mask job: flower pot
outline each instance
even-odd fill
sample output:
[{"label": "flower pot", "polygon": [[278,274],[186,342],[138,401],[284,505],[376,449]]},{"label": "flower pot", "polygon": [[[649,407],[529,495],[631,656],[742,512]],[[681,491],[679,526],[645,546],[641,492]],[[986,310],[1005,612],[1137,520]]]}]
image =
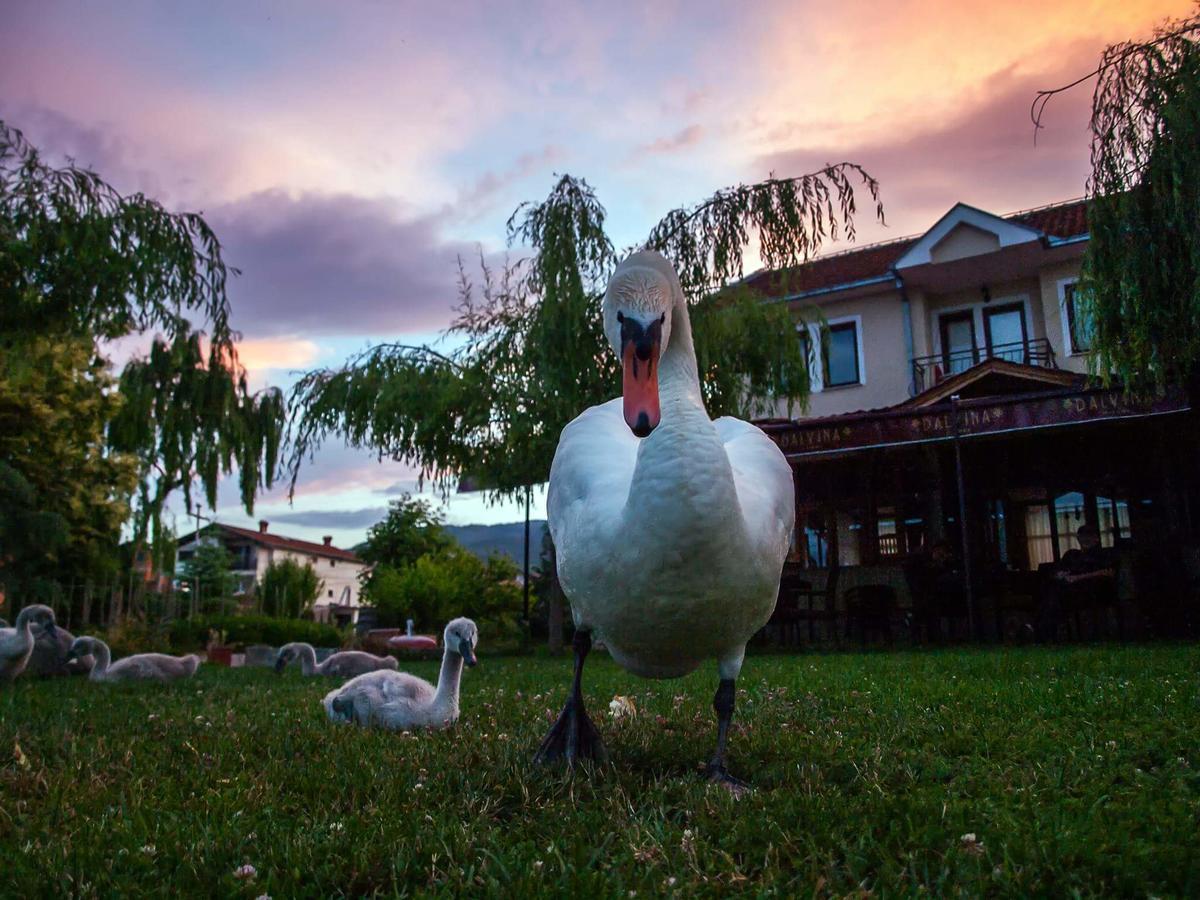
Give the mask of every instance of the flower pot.
[{"label": "flower pot", "polygon": [[226,666],[231,666],[233,649],[231,647],[220,646],[208,648],[207,653],[208,662],[214,664]]}]

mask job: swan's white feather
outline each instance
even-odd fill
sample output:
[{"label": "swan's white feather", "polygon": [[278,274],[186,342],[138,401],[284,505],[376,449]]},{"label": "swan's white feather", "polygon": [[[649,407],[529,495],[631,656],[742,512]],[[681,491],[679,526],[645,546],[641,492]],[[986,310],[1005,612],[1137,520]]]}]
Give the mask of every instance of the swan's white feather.
[{"label": "swan's white feather", "polygon": [[654,677],[677,677],[712,657],[738,667],[746,643],[769,618],[775,606],[780,572],[795,518],[791,469],[777,446],[755,426],[726,416],[713,423],[706,415],[667,417],[651,437],[639,441],[625,423],[619,398],[585,411],[564,429],[552,467],[547,507],[550,528],[557,549],[559,574],[578,625],[593,628],[619,663],[638,674]]},{"label": "swan's white feather", "polygon": [[[444,648],[442,665],[437,689],[426,680],[410,674],[389,669],[380,669],[357,676],[324,696],[323,703],[328,718],[335,723],[353,722],[362,726],[398,730],[422,728],[444,728],[457,722],[459,714],[459,684],[463,661],[456,648],[466,639],[473,647],[477,644],[478,632],[475,622],[459,617],[448,624],[444,633]],[[334,709],[334,700],[349,701],[351,710],[348,716]]]}]

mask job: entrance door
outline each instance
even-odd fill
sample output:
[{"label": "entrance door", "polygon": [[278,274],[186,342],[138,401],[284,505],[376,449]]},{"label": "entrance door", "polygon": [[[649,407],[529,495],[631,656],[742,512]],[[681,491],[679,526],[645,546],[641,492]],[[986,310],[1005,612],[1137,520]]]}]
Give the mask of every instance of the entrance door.
[{"label": "entrance door", "polygon": [[989,357],[999,358],[1018,363],[1027,363],[1027,331],[1024,304],[1019,302],[984,309],[985,334]]},{"label": "entrance door", "polygon": [[947,376],[963,372],[978,362],[976,346],[976,337],[973,311],[967,310],[962,312],[940,316],[940,331],[944,371]]}]

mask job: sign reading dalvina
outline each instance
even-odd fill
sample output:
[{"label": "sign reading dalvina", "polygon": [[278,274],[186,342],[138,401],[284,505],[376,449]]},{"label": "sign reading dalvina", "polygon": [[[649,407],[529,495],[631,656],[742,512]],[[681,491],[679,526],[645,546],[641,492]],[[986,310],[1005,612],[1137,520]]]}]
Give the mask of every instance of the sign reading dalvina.
[{"label": "sign reading dalvina", "polygon": [[[1171,388],[1154,394],[1128,394],[1118,388],[963,400],[957,410],[957,434],[965,437],[1100,421],[1142,417],[1185,411],[1189,408],[1185,392]],[[836,453],[873,447],[950,440],[955,436],[955,411],[949,402],[932,407],[912,410],[890,410],[794,422],[764,424],[763,429],[789,457]]]}]

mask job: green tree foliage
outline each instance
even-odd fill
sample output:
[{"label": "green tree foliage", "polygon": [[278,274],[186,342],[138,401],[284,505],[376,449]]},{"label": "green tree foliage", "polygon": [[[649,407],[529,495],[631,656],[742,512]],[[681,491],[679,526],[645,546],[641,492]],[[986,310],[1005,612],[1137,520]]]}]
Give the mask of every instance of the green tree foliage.
[{"label": "green tree foliage", "polygon": [[[1107,48],[1092,76],[1098,76],[1092,103],[1091,175],[1088,183],[1090,239],[1079,284],[1083,313],[1091,321],[1094,370],[1105,379],[1115,375],[1131,388],[1155,387],[1170,383],[1195,383],[1200,364],[1200,16],[1163,25],[1151,41],[1118,43]],[[1071,86],[1041,93],[1033,108],[1036,123],[1048,98]]]},{"label": "green tree foliage", "polygon": [[485,563],[458,545],[452,545],[437,551],[425,554],[403,569],[383,565],[374,587],[372,603],[378,610],[380,624],[384,626],[401,626],[410,617],[423,630],[438,633],[448,620],[458,616],[470,616],[490,636],[514,632],[521,605],[521,590],[516,583],[517,566],[506,556],[494,554]]},{"label": "green tree foliage", "polygon": [[[19,350],[34,338],[84,342],[101,361],[110,341],[140,333],[156,337],[149,358],[130,363],[120,377],[120,390],[127,402],[113,406],[103,452],[130,455],[137,459],[140,488],[135,495],[134,532],[138,542],[161,534],[161,513],[168,494],[199,480],[212,506],[219,476],[238,470],[244,503],[249,511],[257,488],[271,483],[285,418],[280,392],[271,389],[255,397],[249,392],[235,349],[238,336],[230,327],[226,284],[229,273],[216,236],[199,215],[167,212],[160,204],[140,194],[122,196],[96,174],[73,165],[49,166],[16,129],[0,120],[0,341],[8,350],[5,362],[20,361]],[[37,482],[14,461],[5,459],[31,483]]]},{"label": "green tree foliage", "polygon": [[[301,463],[329,435],[413,464],[445,491],[466,475],[497,496],[517,496],[525,485],[546,480],[561,428],[584,409],[619,394],[618,368],[601,329],[599,305],[618,256],[605,230],[605,211],[586,181],[564,175],[543,202],[519,207],[508,223],[510,245],[532,248],[532,256],[495,274],[482,262],[478,284],[460,267],[460,308],[445,337],[451,350],[383,344],[353,357],[342,368],[309,372],[293,389],[289,467],[293,486]],[[855,177],[867,188],[882,221],[877,182],[859,167],[845,162],[808,175],[723,190],[698,206],[668,213],[642,245],[663,252],[676,266],[692,309],[698,360],[706,400],[712,415],[754,413],[780,400],[803,403],[809,388],[808,367],[785,306],[765,303],[728,284],[742,275],[743,250],[756,237],[761,258],[769,267],[791,268],[817,251],[827,237],[854,236]]]},{"label": "green tree foliage", "polygon": [[128,512],[128,501],[136,482],[137,462],[130,456],[112,452],[105,446],[105,427],[122,405],[106,363],[95,355],[89,341],[72,337],[27,335],[21,343],[0,339],[0,559],[0,588],[18,603],[56,602],[65,581],[101,583],[115,576],[116,545],[121,524]]},{"label": "green tree foliage", "polygon": [[228,611],[233,605],[233,594],[236,587],[236,576],[232,573],[233,556],[217,537],[202,534],[200,542],[189,557],[182,562],[182,577],[187,583],[189,590],[197,591],[196,611],[202,614],[217,614]]},{"label": "green tree foliage", "polygon": [[320,594],[324,583],[310,564],[302,564],[291,558],[285,558],[278,562],[271,563],[265,571],[257,589],[261,611],[268,616],[298,618],[308,611]]},{"label": "green tree foliage", "polygon": [[385,518],[368,529],[366,542],[358,548],[358,557],[370,563],[383,563],[398,567],[405,567],[423,555],[445,549],[454,543],[453,538],[444,531],[442,514],[427,500],[406,493],[391,501]]}]

